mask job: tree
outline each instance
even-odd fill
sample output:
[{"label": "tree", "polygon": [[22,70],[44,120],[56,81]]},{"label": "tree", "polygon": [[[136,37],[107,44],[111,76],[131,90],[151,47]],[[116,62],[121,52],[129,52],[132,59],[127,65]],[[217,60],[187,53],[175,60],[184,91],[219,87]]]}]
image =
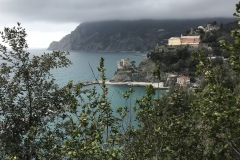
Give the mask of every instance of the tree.
[{"label": "tree", "polygon": [[151,57],[150,56],[149,52],[148,54],[147,52],[147,58]]},{"label": "tree", "polygon": [[223,23],[220,24],[220,28],[222,31],[223,27]]},{"label": "tree", "polygon": [[213,66],[222,65],[223,63],[223,58],[221,57],[216,57],[216,58],[212,60],[212,64]]},{"label": "tree", "polygon": [[[240,155],[240,142],[239,138],[240,132],[239,114],[240,116],[239,95],[237,91],[239,89],[240,57],[239,51],[240,47],[240,37],[239,35],[240,29],[232,32],[235,42],[233,45],[225,41],[221,41],[222,48],[231,53],[226,64],[212,65],[213,61],[206,57],[205,51],[200,51],[194,52],[192,56],[194,61],[198,62],[196,75],[203,77],[205,84],[194,90],[186,92],[180,87],[172,88],[168,94],[160,99],[154,98],[155,93],[151,86],[147,88],[146,95],[137,101],[139,105],[137,115],[137,119],[139,123],[139,129],[135,130],[132,142],[134,148],[127,154],[126,159],[187,159],[239,159]],[[231,80],[233,85],[226,85],[226,78]],[[236,5],[238,14],[240,12],[240,2]],[[228,72],[227,77],[225,72]],[[227,65],[228,61],[230,66]]]},{"label": "tree", "polygon": [[134,68],[137,67],[135,65],[136,61],[131,61],[131,65],[133,69]]},{"label": "tree", "polygon": [[0,128],[1,132],[0,137],[0,156],[2,160],[8,157],[15,157],[18,159],[37,159],[37,150],[41,141],[41,136],[47,133],[49,127],[49,123],[54,121],[55,116],[59,115],[64,109],[63,107],[67,105],[68,101],[66,98],[64,88],[59,88],[57,84],[55,84],[50,71],[51,69],[61,67],[66,67],[72,63],[65,57],[69,54],[67,53],[58,51],[54,51],[52,54],[47,53],[40,56],[34,56],[30,59],[30,54],[27,50],[28,46],[25,38],[27,35],[25,30],[18,23],[17,27],[9,28],[4,28],[4,31],[0,33],[3,42],[8,44],[11,48],[10,50],[2,44],[0,46],[0,57],[2,62],[0,68],[0,122]]},{"label": "tree", "polygon": [[[238,153],[240,148],[238,148],[239,142],[238,138],[240,125],[236,122],[239,116],[239,106],[237,102],[239,98],[235,95],[231,86],[224,84],[225,78],[222,73],[223,69],[223,66],[213,66],[211,60],[207,59],[203,56],[204,52],[197,52],[193,54],[200,62],[197,67],[199,68],[197,73],[203,75],[206,85],[202,87],[199,92],[196,93],[197,98],[193,101],[191,105],[195,115],[194,122],[199,126],[198,129],[200,135],[201,141],[199,142],[202,146],[203,157],[209,159],[238,159],[239,157]],[[234,76],[233,71],[230,77]]]},{"label": "tree", "polygon": [[68,97],[70,105],[66,108],[64,115],[59,117],[60,119],[54,124],[58,127],[58,132],[52,132],[52,135],[50,136],[46,134],[42,139],[43,146],[46,146],[41,150],[39,150],[39,154],[40,159],[46,158],[47,159],[100,159],[121,159],[122,155],[122,144],[124,140],[124,134],[121,130],[122,123],[121,122],[124,117],[124,113],[117,109],[122,113],[120,117],[114,116],[113,113],[113,109],[111,108],[111,104],[107,96],[108,92],[105,82],[106,81],[104,65],[104,60],[105,59],[101,58],[100,63],[98,70],[101,74],[102,81],[99,85],[103,93],[96,93],[96,87],[86,90],[82,88],[83,86],[81,83],[76,85],[74,89],[71,81],[67,86],[66,95]]},{"label": "tree", "polygon": [[[101,88],[103,93],[97,93],[95,88],[85,90],[81,83],[74,87],[71,81],[65,88],[58,88],[48,77],[50,68],[59,66],[64,67],[70,63],[62,52],[55,52],[38,57],[29,58],[29,53],[24,50],[27,46],[25,40],[25,30],[18,25],[17,29],[6,29],[1,34],[4,40],[8,41],[13,50],[7,53],[7,48],[1,45],[2,59],[7,62],[1,65],[0,78],[1,130],[4,132],[0,135],[1,151],[1,159],[31,159],[239,159],[240,155],[240,108],[239,103],[240,55],[239,51],[240,47],[240,29],[232,32],[235,42],[234,44],[221,40],[221,48],[229,52],[230,56],[226,62],[213,65],[213,61],[207,57],[205,51],[197,51],[192,54],[193,63],[197,63],[196,75],[202,78],[205,83],[193,90],[187,90],[177,85],[172,88],[164,95],[156,97],[154,88],[150,85],[146,87],[146,94],[141,98],[136,100],[136,106],[117,107],[118,116],[114,115],[108,97],[107,99],[108,90],[105,83],[106,79],[104,72],[104,61],[102,57],[98,68],[102,78]],[[125,127],[123,122],[127,115],[131,115],[132,108],[137,114],[135,119],[139,127],[135,129],[130,124]],[[160,62],[152,73],[160,80]],[[127,100],[133,92],[132,88],[122,96]],[[238,14],[240,12],[240,1],[236,6]],[[50,126],[51,122],[55,122],[55,127]],[[50,115],[48,109],[53,110]],[[229,81],[232,85],[226,85]]]},{"label": "tree", "polygon": [[212,25],[217,25],[217,23],[218,22],[214,21],[213,20]]},{"label": "tree", "polygon": [[221,47],[212,47],[212,48],[214,55],[219,56],[221,56],[222,52],[220,48]]}]

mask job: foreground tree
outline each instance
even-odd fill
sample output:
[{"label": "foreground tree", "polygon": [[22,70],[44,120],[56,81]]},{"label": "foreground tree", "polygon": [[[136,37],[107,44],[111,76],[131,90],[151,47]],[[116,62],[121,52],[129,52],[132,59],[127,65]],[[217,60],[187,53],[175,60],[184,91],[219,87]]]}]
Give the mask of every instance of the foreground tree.
[{"label": "foreground tree", "polygon": [[67,67],[71,62],[65,57],[68,53],[57,51],[50,54],[44,54],[40,56],[32,56],[27,50],[28,46],[25,38],[27,35],[24,29],[18,23],[17,27],[9,28],[5,28],[3,32],[0,32],[1,37],[4,43],[7,43],[11,49],[9,49],[1,43],[0,48],[0,56],[1,60],[0,73],[0,147],[0,155],[1,159],[8,157],[15,157],[18,159],[37,159],[36,150],[38,149],[41,138],[41,136],[45,133],[49,123],[54,120],[54,117],[63,111],[63,106],[67,105],[67,102],[64,89],[59,88],[55,83],[50,72],[51,69],[61,67]]},{"label": "foreground tree", "polygon": [[114,110],[112,109],[111,104],[107,96],[108,94],[108,89],[105,83],[106,78],[104,72],[105,71],[104,66],[103,58],[101,58],[100,65],[98,69],[101,74],[102,83],[98,86],[102,92],[96,92],[96,86],[90,89],[84,89],[81,83],[77,85],[73,88],[72,81],[67,85],[66,94],[69,100],[70,105],[66,108],[65,112],[55,124],[58,128],[58,132],[53,132],[50,137],[47,133],[42,139],[42,143],[45,148],[41,150],[39,150],[38,154],[41,159],[45,158],[48,159],[87,159],[121,159],[122,151],[121,136],[120,125],[121,119],[113,115]]},{"label": "foreground tree", "polygon": [[0,155],[1,159],[121,159],[122,151],[122,147],[127,138],[124,139],[120,136],[125,133],[126,125],[124,131],[119,130],[125,116],[123,112],[119,117],[113,116],[113,110],[111,107],[110,102],[107,96],[108,90],[105,83],[104,62],[102,57],[98,70],[101,74],[102,82],[99,87],[103,90],[101,94],[96,92],[96,88],[88,89],[83,89],[83,83],[73,87],[71,80],[66,87],[60,88],[55,84],[50,71],[52,68],[65,67],[71,63],[66,57],[67,53],[63,52],[54,52],[51,54],[44,54],[40,56],[34,56],[30,58],[30,53],[26,51],[28,47],[25,39],[26,33],[19,23],[17,28],[5,28],[1,35],[4,42],[8,43],[11,48],[10,52],[4,45],[0,46],[1,55],[0,56],[2,61],[0,73],[1,74],[0,81],[1,88],[0,92],[1,96],[0,103],[0,119],[1,123],[0,127],[1,131],[0,138]]},{"label": "foreground tree", "polygon": [[[192,55],[194,60],[200,62],[197,66],[197,74],[204,78],[201,81],[205,83],[195,90],[185,92],[182,87],[178,86],[173,89],[165,96],[160,99],[153,98],[155,94],[153,88],[148,86],[146,95],[137,101],[139,107],[137,111],[137,120],[139,124],[139,128],[135,130],[132,137],[131,150],[126,150],[124,156],[128,159],[216,159],[240,159],[240,125],[239,121],[240,117],[239,95],[237,90],[239,89],[240,53],[240,38],[239,34],[240,30],[236,30],[231,32],[235,39],[235,43],[231,44],[225,41],[221,41],[222,48],[231,54],[227,62],[216,64],[214,66],[212,60],[206,57],[205,51],[200,51],[196,52]],[[240,2],[236,5],[238,14],[240,12]]]}]

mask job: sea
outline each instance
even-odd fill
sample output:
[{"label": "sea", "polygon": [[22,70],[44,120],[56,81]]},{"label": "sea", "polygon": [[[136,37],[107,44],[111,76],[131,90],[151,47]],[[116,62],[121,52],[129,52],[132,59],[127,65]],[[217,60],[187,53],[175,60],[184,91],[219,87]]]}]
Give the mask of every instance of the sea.
[{"label": "sea", "polygon": [[[54,69],[50,72],[52,73],[56,83],[61,87],[67,85],[69,81],[73,80],[73,83],[92,81],[96,79],[93,77],[97,77],[100,79],[99,73],[97,69],[99,65],[100,59],[102,56],[104,59],[104,66],[106,70],[105,72],[107,80],[111,80],[114,74],[117,69],[117,62],[125,58],[129,58],[130,62],[135,61],[136,66],[145,58],[146,54],[142,54],[137,52],[90,52],[70,51],[67,57],[73,64],[66,68],[62,68]],[[114,111],[118,106],[135,105],[135,100],[140,98],[144,96],[146,90],[144,86],[134,86],[135,91],[131,96],[129,100],[127,101],[123,98],[122,94],[129,90],[131,86],[119,85],[107,85],[109,92],[108,97],[111,103],[112,107]],[[44,49],[29,49],[30,54],[39,56],[45,53],[51,53],[52,51]],[[165,90],[159,90],[161,96],[164,92],[165,94]],[[90,85],[85,88],[90,88],[94,87],[94,85]],[[101,92],[101,88],[97,87],[97,91]]]}]

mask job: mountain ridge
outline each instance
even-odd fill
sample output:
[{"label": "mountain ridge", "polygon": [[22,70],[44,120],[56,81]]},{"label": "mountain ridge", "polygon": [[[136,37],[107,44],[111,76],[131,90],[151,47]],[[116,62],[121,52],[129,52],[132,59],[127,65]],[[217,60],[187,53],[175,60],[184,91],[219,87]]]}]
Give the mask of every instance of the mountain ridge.
[{"label": "mountain ridge", "polygon": [[167,39],[173,36],[179,36],[184,33],[187,29],[191,28],[195,28],[203,24],[206,24],[211,21],[216,21],[219,23],[227,23],[236,19],[232,18],[208,18],[210,19],[182,20],[150,20],[150,19],[130,21],[131,20],[125,21],[118,20],[110,21],[86,22],[82,23],[76,27],[76,29],[69,34],[65,36],[59,41],[54,41],[49,45],[48,50],[62,50],[69,51],[73,50],[93,52],[130,51],[148,52],[154,48],[158,44],[165,44]]}]

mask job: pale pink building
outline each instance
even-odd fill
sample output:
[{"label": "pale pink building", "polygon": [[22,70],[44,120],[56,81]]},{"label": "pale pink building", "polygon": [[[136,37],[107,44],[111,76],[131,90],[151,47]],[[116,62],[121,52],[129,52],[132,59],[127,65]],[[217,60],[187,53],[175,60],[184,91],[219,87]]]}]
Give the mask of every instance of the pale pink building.
[{"label": "pale pink building", "polygon": [[190,78],[187,76],[182,76],[177,78],[177,83],[181,85],[182,87],[182,85],[186,85],[190,84]]},{"label": "pale pink building", "polygon": [[182,34],[180,38],[181,40],[181,44],[184,45],[188,45],[186,44],[193,45],[198,45],[200,42],[200,36],[182,36]]}]

